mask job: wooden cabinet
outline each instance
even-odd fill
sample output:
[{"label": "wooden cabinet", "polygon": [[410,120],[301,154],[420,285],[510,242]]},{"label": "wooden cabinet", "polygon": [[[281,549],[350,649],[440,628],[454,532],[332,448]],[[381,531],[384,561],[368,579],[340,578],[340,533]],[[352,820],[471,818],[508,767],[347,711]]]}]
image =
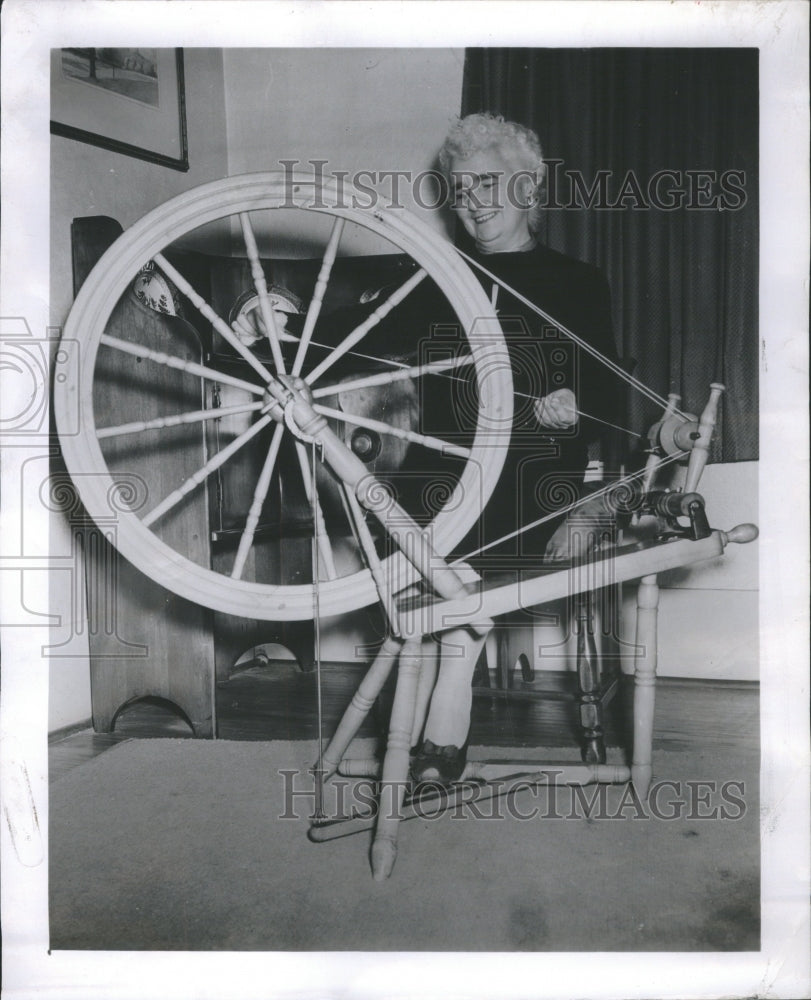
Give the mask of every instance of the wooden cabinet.
[{"label": "wooden cabinet", "polygon": [[[187,719],[198,737],[212,737],[216,732],[212,616],[209,611],[176,596],[139,572],[113,549],[117,503],[123,500],[131,506],[154,504],[205,462],[205,443],[200,426],[155,430],[103,441],[103,451],[122,496],[110,495],[110,518],[106,524],[89,524],[80,511],[73,514],[74,528],[84,546],[86,608],[88,613],[93,727],[100,732],[110,731],[121,708],[142,697],[156,697],[172,703]],[[196,377],[101,348],[97,365],[93,396],[97,426],[116,425],[200,406],[202,387]],[[194,325],[175,316],[160,315],[129,293],[122,298],[111,319],[107,333],[124,340],[135,339],[153,350],[164,350],[170,340],[175,355],[199,361],[205,351]],[[161,537],[199,565],[208,566],[210,558],[207,499],[204,490],[198,490],[160,523]],[[75,292],[121,228],[112,219],[75,219],[72,229]]]},{"label": "wooden cabinet", "polygon": [[[253,647],[277,641],[291,650],[304,671],[314,664],[313,622],[270,623],[215,613],[175,596],[134,568],[115,551],[116,500],[113,495],[108,524],[89,524],[77,508],[74,531],[84,544],[91,662],[91,695],[94,728],[109,732],[122,708],[138,698],[157,697],[173,704],[189,721],[198,737],[216,735],[215,684],[225,682],[238,658]],[[244,448],[158,522],[157,533],[180,554],[202,566],[229,574],[264,455],[263,446],[259,440]],[[224,419],[106,438],[100,443],[110,470],[131,502],[151,508],[202,467],[239,429]],[[224,405],[222,387],[193,375],[101,346],[96,368],[94,402],[97,427],[151,420],[156,417]],[[150,308],[129,291],[123,295],[107,326],[108,335],[187,360],[214,360],[219,371],[242,363],[186,300],[181,303],[185,318]],[[272,487],[244,576],[271,582],[306,582],[311,579],[310,510],[303,491],[274,497]],[[184,251],[168,257],[219,315],[227,318],[231,307],[252,284],[248,263],[240,258]],[[338,259],[325,300],[323,314],[358,301],[363,291],[403,281],[404,268],[415,267],[407,257],[395,256]],[[105,217],[75,219],[72,227],[74,292],[79,289],[94,265],[122,230],[116,221]],[[307,301],[321,266],[318,260],[272,260],[264,265],[271,281],[284,286]],[[237,419],[250,422],[251,413]]]}]

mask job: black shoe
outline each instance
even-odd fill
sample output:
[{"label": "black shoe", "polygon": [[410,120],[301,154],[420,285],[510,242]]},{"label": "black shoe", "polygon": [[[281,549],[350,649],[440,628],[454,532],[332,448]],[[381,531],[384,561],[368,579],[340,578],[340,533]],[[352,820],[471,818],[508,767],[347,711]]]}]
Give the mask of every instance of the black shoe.
[{"label": "black shoe", "polygon": [[415,782],[434,782],[445,785],[449,785],[461,779],[466,763],[467,743],[460,749],[454,745],[438,746],[434,744],[429,740],[424,740],[420,746],[411,767],[412,776]]}]

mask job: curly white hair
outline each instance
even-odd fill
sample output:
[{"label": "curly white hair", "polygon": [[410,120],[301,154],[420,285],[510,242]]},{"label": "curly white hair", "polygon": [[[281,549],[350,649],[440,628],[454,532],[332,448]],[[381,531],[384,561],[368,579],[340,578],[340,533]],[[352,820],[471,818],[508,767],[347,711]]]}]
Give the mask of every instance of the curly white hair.
[{"label": "curly white hair", "polygon": [[534,205],[530,212],[530,229],[534,231],[537,227],[540,215],[540,192],[545,174],[545,168],[540,140],[533,130],[518,123],[505,120],[503,116],[485,112],[468,115],[455,121],[450,128],[439,152],[439,163],[444,173],[449,176],[451,162],[455,159],[463,160],[480,151],[495,147],[518,170],[530,172],[535,178]]}]

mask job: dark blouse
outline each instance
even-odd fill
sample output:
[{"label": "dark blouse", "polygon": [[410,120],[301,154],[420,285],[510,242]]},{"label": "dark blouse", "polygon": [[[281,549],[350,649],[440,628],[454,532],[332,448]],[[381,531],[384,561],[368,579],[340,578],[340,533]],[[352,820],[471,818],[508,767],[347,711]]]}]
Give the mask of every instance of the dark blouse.
[{"label": "dark blouse", "polygon": [[[592,420],[616,422],[621,383],[608,369],[502,287],[497,290],[496,308],[510,353],[515,396],[512,440],[499,481],[479,521],[455,550],[462,555],[559,509],[578,497],[588,459],[588,443],[598,437],[605,425]],[[472,250],[469,255],[603,355],[616,361],[608,285],[600,270],[540,245],[528,251],[485,255]],[[467,346],[456,327],[448,302],[431,281],[422,282],[364,341],[362,349],[370,355],[394,356],[421,364],[456,350],[466,354]],[[418,380],[420,431],[443,439],[463,442],[474,432],[478,409],[475,386],[466,367]],[[404,506],[420,520],[428,520],[437,512],[430,509],[430,497],[444,494],[440,484],[460,471],[461,461],[412,445],[402,468],[387,477]],[[532,408],[537,399],[559,388],[572,388],[582,415],[576,426],[562,431],[545,430],[539,424]],[[542,556],[546,542],[560,522],[558,518],[488,551],[488,557]],[[374,307],[376,302],[343,314],[342,322],[336,326],[337,316],[330,317],[333,336],[338,336]],[[492,302],[492,279],[471,266]],[[346,358],[348,370],[358,365],[357,358]]]},{"label": "dark blouse", "polygon": [[[602,433],[603,421],[616,422],[622,385],[602,363],[500,286],[496,296],[496,308],[510,352],[515,396],[515,413],[511,446],[497,486],[476,528],[459,547],[460,554],[488,543],[560,509],[578,496],[588,460],[588,444]],[[616,361],[609,286],[602,274],[595,267],[539,245],[529,251],[492,254],[472,253],[468,255],[607,358]],[[581,416],[576,426],[563,431],[546,430],[539,425],[532,405],[539,398],[561,387],[573,389]],[[522,555],[540,557],[549,537],[560,522],[559,517],[487,551],[490,557]],[[490,298],[494,281],[473,267]]]}]

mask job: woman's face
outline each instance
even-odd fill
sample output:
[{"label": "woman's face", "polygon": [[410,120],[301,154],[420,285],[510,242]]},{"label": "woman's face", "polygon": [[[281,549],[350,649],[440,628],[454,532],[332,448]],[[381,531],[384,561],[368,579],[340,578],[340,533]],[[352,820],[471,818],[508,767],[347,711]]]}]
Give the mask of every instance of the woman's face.
[{"label": "woman's face", "polygon": [[474,239],[479,250],[488,253],[505,252],[521,249],[531,240],[529,225],[530,211],[527,203],[534,185],[526,172],[518,171],[496,146],[475,153],[465,159],[454,158],[449,165],[454,196],[453,205],[458,217],[467,231]]}]

